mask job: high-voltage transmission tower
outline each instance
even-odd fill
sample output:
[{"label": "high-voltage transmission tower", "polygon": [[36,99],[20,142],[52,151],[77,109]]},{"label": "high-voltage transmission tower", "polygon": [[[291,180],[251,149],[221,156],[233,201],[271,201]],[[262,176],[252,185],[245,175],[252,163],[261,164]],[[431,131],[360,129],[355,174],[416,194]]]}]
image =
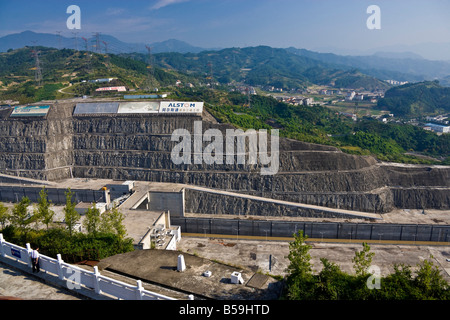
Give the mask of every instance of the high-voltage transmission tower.
[{"label": "high-voltage transmission tower", "polygon": [[84,37],[82,37],[82,38],[85,43],[85,49],[87,53],[89,50],[89,48],[88,39],[87,39]]},{"label": "high-voltage transmission tower", "polygon": [[154,64],[152,52],[152,48],[151,47],[146,45],[146,48],[148,52],[147,62],[148,64],[147,69],[148,67],[148,73],[147,90],[152,91],[155,89],[154,86]]},{"label": "high-voltage transmission tower", "polygon": [[42,85],[42,70],[39,57],[40,51],[38,51],[35,49],[33,49],[32,52],[32,56],[34,57],[35,61],[35,67],[33,68],[35,71],[35,79],[37,87]]},{"label": "high-voltage transmission tower", "polygon": [[91,53],[89,52],[89,48],[88,39],[82,37],[85,43],[86,53],[85,52],[86,58],[86,69],[87,73],[90,73],[91,69]]},{"label": "high-voltage transmission tower", "polygon": [[101,53],[100,38],[100,33],[97,32],[95,33],[94,34],[96,41],[96,43],[95,48],[96,46],[96,51],[97,53]]}]

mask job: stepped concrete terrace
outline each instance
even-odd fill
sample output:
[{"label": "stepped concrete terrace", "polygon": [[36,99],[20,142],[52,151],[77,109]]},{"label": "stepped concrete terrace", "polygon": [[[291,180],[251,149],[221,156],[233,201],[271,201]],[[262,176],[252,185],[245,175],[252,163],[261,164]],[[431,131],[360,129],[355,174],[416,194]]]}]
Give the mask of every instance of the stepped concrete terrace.
[{"label": "stepped concrete terrace", "polygon": [[[262,163],[252,164],[204,164],[176,165],[171,159],[171,152],[178,142],[171,139],[173,132],[177,129],[185,129],[191,133],[195,133],[195,123],[201,122],[203,132],[209,129],[219,129],[225,135],[227,129],[233,129],[229,125],[217,123],[205,110],[202,115],[140,114],[102,114],[74,115],[73,111],[77,103],[98,102],[103,100],[69,100],[44,102],[52,105],[46,117],[37,118],[11,118],[11,109],[0,110],[0,173],[9,175],[53,182],[71,178],[108,179],[174,183],[275,200],[334,209],[374,213],[386,213],[396,209],[436,209],[445,210],[450,208],[450,166],[401,165],[381,162],[369,156],[357,156],[344,153],[333,147],[306,143],[280,137],[279,148],[279,172],[274,175],[261,175]],[[217,193],[191,190],[193,194],[198,193],[199,197],[186,204],[204,213],[207,208],[214,208],[226,198],[224,193],[219,198]],[[228,205],[222,209],[236,212],[243,209],[241,201],[235,201],[236,207]],[[290,214],[280,207],[272,207],[272,215],[277,216]],[[203,142],[203,148],[210,143]]]}]

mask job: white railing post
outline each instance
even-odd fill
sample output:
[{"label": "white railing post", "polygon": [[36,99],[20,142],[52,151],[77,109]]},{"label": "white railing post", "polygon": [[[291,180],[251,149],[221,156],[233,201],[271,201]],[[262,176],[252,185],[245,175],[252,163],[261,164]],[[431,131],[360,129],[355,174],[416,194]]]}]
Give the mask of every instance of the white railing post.
[{"label": "white railing post", "polygon": [[31,269],[32,266],[31,255],[32,250],[30,244],[28,243],[26,243],[27,255],[26,261],[28,265]]},{"label": "white railing post", "polygon": [[57,262],[58,268],[57,270],[59,279],[62,280],[64,280],[63,267],[62,265],[64,261],[62,260],[61,255],[62,254],[57,254]]},{"label": "white railing post", "polygon": [[[141,280],[138,280],[136,286],[133,286],[101,275],[96,265],[92,274],[94,279],[93,288],[96,294],[106,294],[114,296],[120,299],[126,296],[125,300],[133,297],[130,293],[134,294],[134,298],[137,300],[144,300],[144,299],[148,293],[153,299],[173,300],[177,300],[172,298],[149,291],[145,290]],[[91,280],[87,283],[82,283],[82,279],[81,274],[76,274],[82,271],[76,267],[72,267],[70,264],[64,263],[61,254],[57,254],[57,260],[42,255],[41,257],[46,261],[46,269],[48,264],[48,270],[42,270],[48,272],[52,276],[56,273],[57,275],[53,279],[57,277],[61,280],[67,279],[66,284],[70,290],[77,289],[82,285],[92,288]],[[27,258],[16,259],[11,255],[12,260],[16,260],[15,264],[19,260],[30,263],[32,249],[28,243],[25,248],[16,246],[4,240],[3,236],[0,232],[0,255],[9,258],[9,253],[5,252],[10,249],[19,250],[23,253],[26,250],[28,254]],[[105,291],[101,290],[103,280],[106,284],[104,287]],[[65,276],[64,268],[66,266],[68,274]],[[195,299],[192,294],[188,299]],[[73,277],[69,275],[73,273]]]},{"label": "white railing post", "polygon": [[94,283],[94,287],[95,291],[97,294],[101,294],[101,292],[99,284],[100,279],[99,278],[100,274],[97,266],[94,266],[94,279],[95,279]]},{"label": "white railing post", "polygon": [[4,240],[3,235],[4,234],[0,233],[0,253],[2,257],[5,257],[5,254],[3,246],[4,244]]},{"label": "white railing post", "polygon": [[142,282],[141,280],[137,280],[136,296],[136,300],[142,300],[143,289]]}]

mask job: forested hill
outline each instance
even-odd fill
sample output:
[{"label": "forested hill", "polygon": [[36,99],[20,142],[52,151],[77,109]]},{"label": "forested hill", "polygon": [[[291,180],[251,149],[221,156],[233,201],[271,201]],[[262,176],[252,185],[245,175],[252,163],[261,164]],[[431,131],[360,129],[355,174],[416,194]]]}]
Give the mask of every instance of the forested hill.
[{"label": "forested hill", "polygon": [[408,84],[390,89],[385,93],[385,98],[378,101],[378,107],[386,109],[397,115],[413,117],[446,112],[450,112],[450,87],[442,87],[438,81],[431,81],[429,82],[424,82]]},{"label": "forested hill", "polygon": [[[49,99],[63,98],[93,93],[100,84],[82,83],[88,80],[100,78],[117,78],[112,85],[123,85],[129,89],[144,88],[148,87],[149,74],[148,63],[114,55],[107,55],[68,49],[59,50],[51,48],[40,47],[34,48],[27,47],[0,54],[0,100],[12,100],[26,103]],[[175,84],[177,80],[196,83],[194,79],[174,71],[166,71],[160,68],[154,68],[152,75],[152,87],[163,87]],[[42,85],[37,87],[35,79],[36,61],[33,50],[39,52],[39,64],[42,75]],[[67,86],[67,96],[58,91]]]},{"label": "forested hill", "polygon": [[[362,73],[355,69],[335,65],[292,53],[284,49],[279,49],[266,46],[238,48],[230,48],[217,51],[206,51],[195,54],[189,53],[185,54],[177,53],[160,53],[153,56],[158,67],[171,69],[190,74],[201,76],[211,76],[220,83],[225,84],[235,82],[244,82],[250,85],[272,86],[287,89],[296,89],[315,84],[322,85],[330,85],[339,88],[351,88],[356,89],[363,88],[367,90],[382,89],[388,89],[389,85],[380,80]],[[124,54],[123,56],[145,61],[146,56],[142,54]]]}]

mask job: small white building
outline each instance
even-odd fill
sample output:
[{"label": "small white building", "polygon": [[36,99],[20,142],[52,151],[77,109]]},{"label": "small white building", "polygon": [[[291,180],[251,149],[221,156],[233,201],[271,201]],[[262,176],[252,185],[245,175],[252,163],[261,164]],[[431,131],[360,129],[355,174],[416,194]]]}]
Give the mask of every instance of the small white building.
[{"label": "small white building", "polygon": [[313,104],[314,101],[313,98],[304,98],[302,101],[304,106],[308,106]]},{"label": "small white building", "polygon": [[[75,210],[79,213],[78,214],[82,215],[86,214],[87,210],[91,208],[93,208],[93,203],[89,203],[81,202],[75,206]],[[96,203],[95,206],[99,211],[101,215],[102,214],[107,210],[107,204],[105,203]]]},{"label": "small white building", "polygon": [[425,127],[429,127],[433,132],[440,133],[450,133],[450,126],[439,125],[437,124],[429,123],[425,125]]},{"label": "small white building", "polygon": [[151,249],[153,245],[155,249],[170,250],[177,250],[177,244],[181,239],[181,226],[172,226],[170,222],[170,212],[168,211],[162,213],[156,220],[145,235],[141,239],[136,247],[138,249],[142,250]]},{"label": "small white building", "polygon": [[348,92],[345,98],[346,101],[352,101],[354,98],[356,94],[354,91],[350,91],[352,92]]}]

